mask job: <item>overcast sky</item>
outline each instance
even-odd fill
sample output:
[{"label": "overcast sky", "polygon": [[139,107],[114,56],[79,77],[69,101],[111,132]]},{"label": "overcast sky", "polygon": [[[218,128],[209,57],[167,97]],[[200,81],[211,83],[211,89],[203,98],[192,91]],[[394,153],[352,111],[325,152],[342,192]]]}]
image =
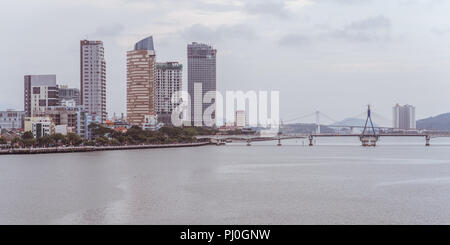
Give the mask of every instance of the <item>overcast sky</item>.
[{"label": "overcast sky", "polygon": [[0,11],[0,83],[0,109],[10,108],[23,110],[23,76],[27,74],[56,74],[58,83],[79,87],[79,41],[85,38],[104,41],[107,66],[107,109],[110,114],[126,112],[126,51],[132,49],[134,43],[147,36],[153,35],[157,57],[157,61],[180,61],[184,66],[184,79],[187,71],[186,44],[193,41],[211,43],[217,50],[217,85],[219,90],[280,90],[281,117],[286,120],[319,110],[337,120],[356,115],[363,111],[366,104],[373,104],[373,110],[387,119],[391,119],[392,107],[395,103],[415,105],[418,119],[450,111],[450,1],[440,0],[217,0],[46,0],[16,0],[3,2]]}]

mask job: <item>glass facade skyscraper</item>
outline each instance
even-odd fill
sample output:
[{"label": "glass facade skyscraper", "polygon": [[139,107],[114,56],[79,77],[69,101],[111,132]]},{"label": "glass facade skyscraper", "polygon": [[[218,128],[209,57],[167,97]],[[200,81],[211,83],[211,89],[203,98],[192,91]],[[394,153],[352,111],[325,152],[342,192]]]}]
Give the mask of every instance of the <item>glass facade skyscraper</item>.
[{"label": "glass facade skyscraper", "polygon": [[[203,96],[210,91],[216,91],[216,56],[217,50],[211,46],[206,44],[193,42],[192,44],[188,44],[187,48],[188,66],[188,92],[190,96],[191,104],[191,124],[195,126],[204,126],[203,118],[203,114],[206,109],[216,102],[207,103],[195,103],[195,101],[199,101],[203,102]],[[194,86],[200,87],[198,86],[201,85],[201,98],[196,98],[194,94]],[[215,121],[215,107],[212,115]]]}]

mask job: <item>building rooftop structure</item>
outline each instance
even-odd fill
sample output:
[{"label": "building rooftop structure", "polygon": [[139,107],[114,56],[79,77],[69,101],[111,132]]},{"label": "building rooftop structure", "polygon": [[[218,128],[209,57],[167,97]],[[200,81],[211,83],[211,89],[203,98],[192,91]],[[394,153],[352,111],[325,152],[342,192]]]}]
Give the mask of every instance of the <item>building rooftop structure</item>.
[{"label": "building rooftop structure", "polygon": [[152,35],[148,37],[143,39],[135,44],[134,49],[135,50],[153,50],[154,52],[154,47]]}]

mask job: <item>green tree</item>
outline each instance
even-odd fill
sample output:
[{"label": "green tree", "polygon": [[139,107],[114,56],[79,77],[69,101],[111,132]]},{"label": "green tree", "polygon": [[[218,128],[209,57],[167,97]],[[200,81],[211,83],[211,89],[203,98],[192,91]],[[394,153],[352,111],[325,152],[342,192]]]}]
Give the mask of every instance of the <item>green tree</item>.
[{"label": "green tree", "polygon": [[58,146],[64,145],[66,142],[66,137],[60,133],[58,133],[51,135],[51,137],[53,142],[52,143],[57,145]]},{"label": "green tree", "polygon": [[139,144],[145,142],[146,138],[147,135],[148,137],[148,133],[146,133],[143,129],[138,126],[132,126],[129,130],[128,128],[126,135],[132,138],[133,142]]},{"label": "green tree", "polygon": [[39,145],[41,147],[48,147],[51,143],[52,145],[53,141],[51,137],[52,136],[46,135],[43,136],[38,139],[37,140],[37,145]]},{"label": "green tree", "polygon": [[34,136],[32,132],[31,131],[27,131],[23,133],[21,137],[22,137],[22,140],[30,139],[34,139]]},{"label": "green tree", "polygon": [[90,140],[84,140],[83,143],[83,145],[88,146],[94,146],[95,144],[95,142]]},{"label": "green tree", "polygon": [[109,141],[107,137],[105,136],[101,137],[99,137],[95,139],[95,144],[99,146],[104,146],[108,145]]},{"label": "green tree", "polygon": [[101,124],[95,123],[91,123],[90,125],[89,123],[88,129],[90,130],[91,134],[94,138],[106,136],[113,133],[115,131],[111,129],[103,126]]},{"label": "green tree", "polygon": [[68,144],[75,146],[79,146],[83,141],[83,139],[78,135],[74,133],[68,133],[66,137],[66,140]]},{"label": "green tree", "polygon": [[25,139],[22,140],[24,148],[25,147],[31,147],[35,146],[36,142],[37,141],[33,138],[29,139],[29,138]]},{"label": "green tree", "polygon": [[109,145],[116,146],[118,146],[122,144],[116,139],[114,138],[109,141]]},{"label": "green tree", "polygon": [[18,137],[14,137],[11,141],[11,143],[10,143],[12,148],[14,148],[19,147],[23,145],[22,139]]},{"label": "green tree", "polygon": [[7,143],[6,137],[5,139],[3,136],[0,136],[0,145],[4,144],[8,144]]},{"label": "green tree", "polygon": [[31,147],[35,145],[36,143],[36,139],[35,141],[34,136],[32,132],[31,131],[28,131],[24,132],[21,138],[22,138],[22,143],[24,147]]}]

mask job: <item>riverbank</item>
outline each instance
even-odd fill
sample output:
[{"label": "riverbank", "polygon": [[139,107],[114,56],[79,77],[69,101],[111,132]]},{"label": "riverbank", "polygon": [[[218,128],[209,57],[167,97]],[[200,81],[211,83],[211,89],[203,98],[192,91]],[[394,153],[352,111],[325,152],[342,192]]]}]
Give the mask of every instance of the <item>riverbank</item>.
[{"label": "riverbank", "polygon": [[202,142],[198,143],[191,143],[169,144],[163,144],[141,145],[136,145],[114,146],[94,146],[60,147],[36,148],[18,148],[4,149],[0,150],[0,155],[13,154],[36,154],[59,153],[86,152],[99,151],[124,150],[144,149],[163,148],[188,147],[195,147],[209,145],[209,142]]}]

